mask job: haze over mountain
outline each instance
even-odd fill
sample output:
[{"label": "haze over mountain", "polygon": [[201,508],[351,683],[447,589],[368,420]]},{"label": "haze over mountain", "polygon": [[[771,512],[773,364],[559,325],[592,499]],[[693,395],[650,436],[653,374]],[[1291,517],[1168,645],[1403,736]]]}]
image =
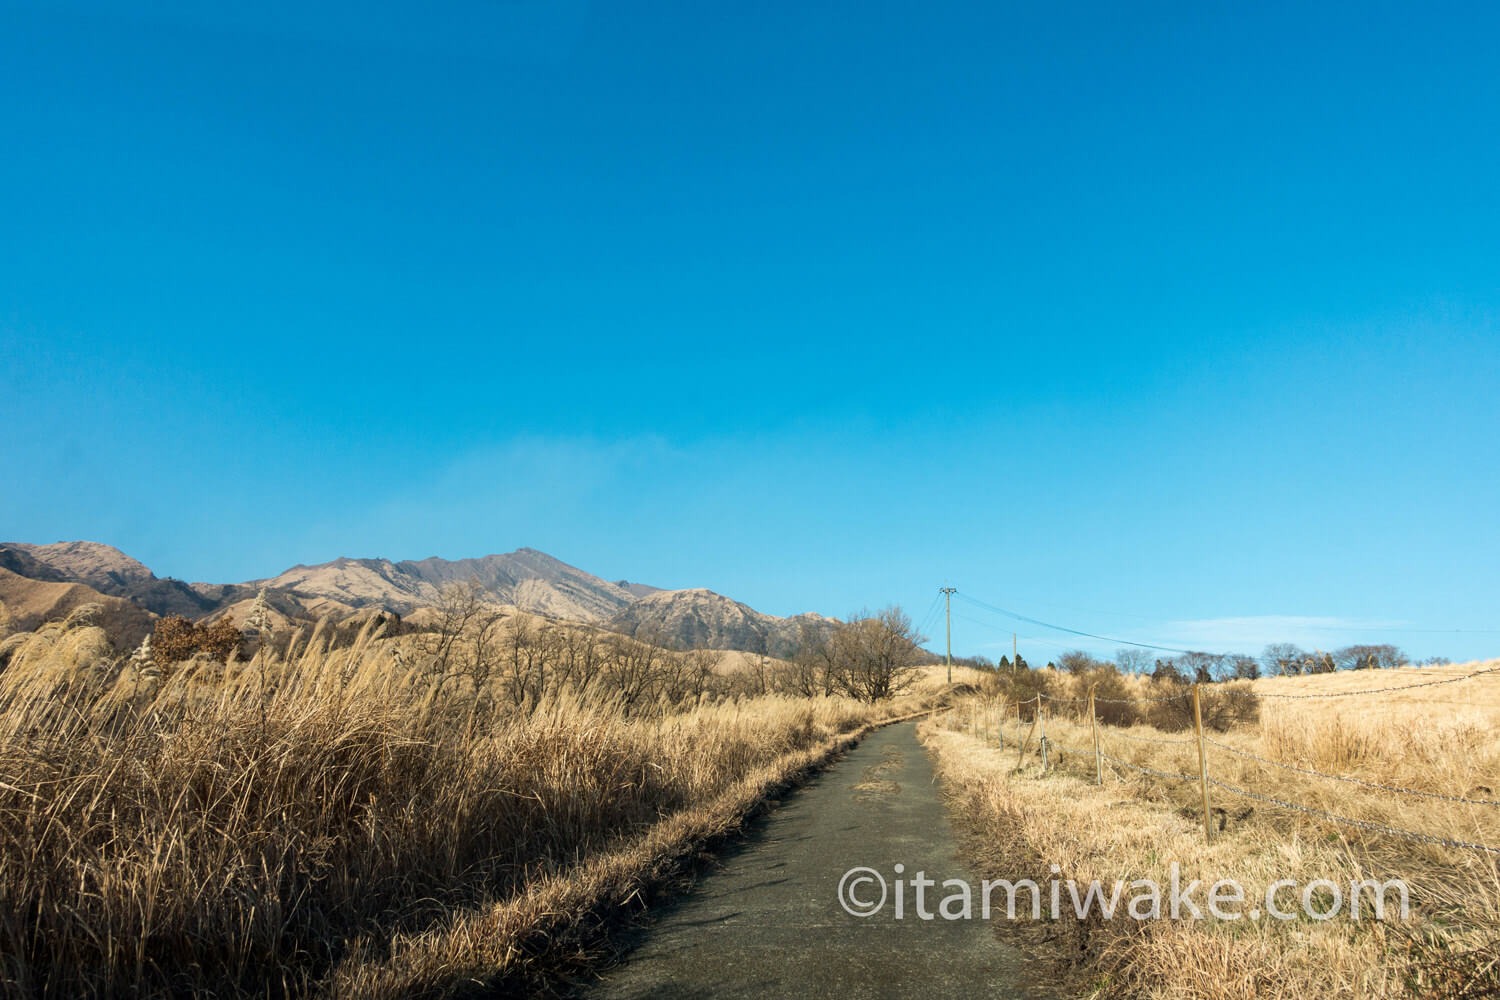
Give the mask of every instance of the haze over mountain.
[{"label": "haze over mountain", "polygon": [[86,540],[50,544],[0,543],[0,595],[18,621],[31,627],[89,601],[105,605],[124,642],[138,642],[154,617],[177,614],[196,619],[227,617],[242,619],[259,589],[266,588],[272,611],[286,622],[330,617],[337,620],[368,611],[387,611],[406,616],[435,605],[444,586],[476,581],[488,602],[555,618],[589,623],[677,648],[707,647],[784,655],[794,648],[804,624],[817,627],[830,621],[818,615],[770,616],[706,589],[667,590],[628,581],[610,582],[533,549],[454,560],[431,557],[419,560],[340,558],[322,564],[294,566],[271,578],[236,583],[189,583],[156,576],[148,567],[112,546]]}]

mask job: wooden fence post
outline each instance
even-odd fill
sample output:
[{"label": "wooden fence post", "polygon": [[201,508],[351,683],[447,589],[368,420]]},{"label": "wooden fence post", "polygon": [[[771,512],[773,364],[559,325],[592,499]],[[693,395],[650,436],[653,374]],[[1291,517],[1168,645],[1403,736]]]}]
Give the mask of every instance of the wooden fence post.
[{"label": "wooden fence post", "polygon": [[1200,760],[1200,782],[1202,797],[1203,818],[1206,843],[1212,843],[1212,818],[1208,786],[1208,774],[1206,744],[1201,712],[1200,685],[1195,683],[1192,689],[1194,720]]},{"label": "wooden fence post", "polygon": [[1103,776],[1101,746],[1095,707],[1095,694],[1092,686],[1089,691],[1088,703],[1096,762],[1096,785],[1103,785]]},{"label": "wooden fence post", "polygon": [[1047,740],[1045,726],[1045,718],[1043,706],[1042,696],[1038,694],[1037,703],[1037,712],[1041,730],[1040,735],[1040,739],[1043,762],[1043,774],[1047,771],[1049,765]]},{"label": "wooden fence post", "polygon": [[1006,704],[1005,699],[1002,698],[996,710],[998,748],[1003,751],[1004,747],[1003,730],[1003,722]]},{"label": "wooden fence post", "polygon": [[[1032,734],[1034,734],[1040,721],[1040,714],[1039,710],[1034,716],[1033,726],[1031,728],[1020,742],[1018,761],[1018,770],[1023,766],[1025,749],[1030,740]],[[1020,709],[1021,703],[1018,699],[1018,724],[1020,720]],[[1038,706],[1040,703],[1040,699],[1038,699]]]}]

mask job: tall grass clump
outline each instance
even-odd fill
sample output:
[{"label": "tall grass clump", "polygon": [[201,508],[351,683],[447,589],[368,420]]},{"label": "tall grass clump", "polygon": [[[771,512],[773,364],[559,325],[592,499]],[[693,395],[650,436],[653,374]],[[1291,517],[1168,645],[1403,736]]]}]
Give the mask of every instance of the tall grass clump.
[{"label": "tall grass clump", "polygon": [[339,962],[382,960],[393,943],[515,895],[538,877],[563,877],[589,858],[713,797],[748,772],[825,745],[875,718],[876,709],[841,699],[762,698],[621,707],[608,690],[555,689],[520,708],[450,685],[444,695],[408,648],[363,631],[349,648],[331,649],[323,629],[293,641],[284,653],[214,664],[202,658],[161,669],[145,658],[112,661],[98,631],[79,619],[10,643],[0,683],[0,988],[8,995],[154,994],[283,995],[317,992]]}]

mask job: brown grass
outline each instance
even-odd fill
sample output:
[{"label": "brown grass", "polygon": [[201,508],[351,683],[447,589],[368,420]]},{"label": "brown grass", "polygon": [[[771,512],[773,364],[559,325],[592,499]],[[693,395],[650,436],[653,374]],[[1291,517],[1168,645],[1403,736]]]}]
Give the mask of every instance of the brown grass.
[{"label": "brown grass", "polygon": [[604,693],[555,692],[523,713],[476,716],[473,697],[439,697],[384,644],[363,633],[352,649],[330,651],[317,633],[283,656],[245,663],[177,665],[163,676],[104,659],[90,627],[76,621],[15,643],[0,682],[0,982],[8,995],[141,994],[435,996],[538,976],[539,964],[578,947],[604,911],[667,871],[701,839],[729,829],[771,789],[821,760],[889,710],[838,699],[759,698],[622,710]]},{"label": "brown grass", "polygon": [[[979,862],[996,876],[1047,878],[1050,862],[1078,881],[1152,878],[1165,883],[1170,861],[1180,861],[1184,880],[1235,878],[1256,894],[1275,879],[1403,878],[1411,888],[1414,919],[1403,924],[1341,918],[1325,922],[1101,921],[1061,923],[1080,985],[1102,996],[1197,997],[1340,997],[1477,996],[1500,990],[1500,879],[1495,856],[1369,832],[1211,789],[1217,831],[1212,845],[1205,844],[1198,783],[1172,781],[1107,764],[1104,785],[1095,785],[1091,730],[1085,720],[1047,719],[1053,769],[1042,775],[1034,743],[1019,770],[1013,716],[1004,753],[972,730],[964,706],[922,726],[957,808],[985,845]],[[1311,701],[1264,700],[1259,721],[1213,736],[1222,743],[1284,764],[1425,791],[1490,799],[1500,771],[1500,673],[1406,693]],[[1461,840],[1500,846],[1500,808],[1420,798],[1307,776],[1210,748],[1210,774],[1231,785],[1345,816]],[[1136,726],[1101,729],[1105,754],[1159,771],[1197,775],[1197,746],[1133,742],[1127,736],[1180,740],[1185,735]],[[1386,671],[1257,682],[1262,690],[1306,694],[1406,684],[1442,676],[1425,671]],[[1451,676],[1496,664],[1450,668]],[[1065,746],[1085,756],[1058,754]]]}]

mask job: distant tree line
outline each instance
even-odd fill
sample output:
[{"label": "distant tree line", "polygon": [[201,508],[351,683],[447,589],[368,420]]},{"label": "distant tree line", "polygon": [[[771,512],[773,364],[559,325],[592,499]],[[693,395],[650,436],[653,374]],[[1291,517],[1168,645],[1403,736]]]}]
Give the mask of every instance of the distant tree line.
[{"label": "distant tree line", "polygon": [[[1330,652],[1305,650],[1291,643],[1276,643],[1266,646],[1259,657],[1242,654],[1189,651],[1164,659],[1143,648],[1121,648],[1107,661],[1082,650],[1067,651],[1045,665],[1072,675],[1104,669],[1193,683],[1215,683],[1230,680],[1252,680],[1264,676],[1295,676],[1349,670],[1393,668],[1415,664],[1404,651],[1392,644],[1354,644]],[[1005,672],[1030,669],[1024,658],[1018,655],[1016,664],[1004,656],[997,662],[983,656],[954,657],[954,663],[982,670]],[[1430,657],[1419,665],[1438,665],[1451,662],[1445,657]]]}]

